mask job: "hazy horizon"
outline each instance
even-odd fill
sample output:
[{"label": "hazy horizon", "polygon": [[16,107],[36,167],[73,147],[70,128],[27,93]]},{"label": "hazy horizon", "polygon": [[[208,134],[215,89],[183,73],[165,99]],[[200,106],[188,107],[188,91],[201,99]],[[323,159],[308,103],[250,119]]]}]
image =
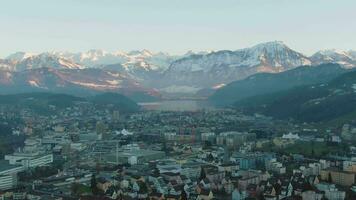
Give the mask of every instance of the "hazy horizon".
[{"label": "hazy horizon", "polygon": [[[356,32],[356,13],[352,11],[356,6],[356,2],[349,0],[335,1],[323,0],[308,1],[262,0],[240,1],[225,0],[221,1],[189,1],[185,0],[173,1],[156,0],[152,1],[126,0],[116,1],[112,0],[94,1],[75,0],[51,1],[30,0],[26,1],[13,0],[15,1],[3,1],[0,10],[0,25],[3,29],[0,33],[0,58],[5,57],[12,53],[20,51],[38,53],[48,51],[59,51],[80,52],[92,49],[101,49],[109,51],[127,51],[147,49],[154,52],[167,52],[171,54],[182,54],[188,51],[221,50],[225,49],[234,50],[252,46],[259,43],[278,40],[283,42],[291,48],[308,55],[322,49],[333,49],[348,50],[355,49],[356,40],[354,36]],[[337,23],[337,27],[329,26]]]}]

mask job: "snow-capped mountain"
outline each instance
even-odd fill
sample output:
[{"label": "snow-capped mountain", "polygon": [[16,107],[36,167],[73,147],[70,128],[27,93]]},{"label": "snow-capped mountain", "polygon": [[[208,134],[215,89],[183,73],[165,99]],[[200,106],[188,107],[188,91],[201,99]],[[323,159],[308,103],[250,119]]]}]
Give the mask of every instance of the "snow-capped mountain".
[{"label": "snow-capped mountain", "polygon": [[353,58],[351,59],[356,60],[356,51],[351,50],[349,52],[348,50],[348,54]]},{"label": "snow-capped mountain", "polygon": [[45,91],[67,93],[78,95],[85,95],[98,92],[116,92],[130,94],[130,93],[139,92],[148,93],[152,94],[154,91],[144,87],[139,83],[122,74],[93,68],[81,69],[67,69],[45,68],[34,68],[34,69],[19,71],[1,71],[0,76],[0,89],[1,93],[13,93],[37,91]]},{"label": "snow-capped mountain", "polygon": [[5,59],[0,59],[0,85],[5,84],[10,89],[16,88],[17,92],[22,87],[26,91],[38,90],[69,91],[70,87],[96,91],[116,91],[143,92],[156,93],[156,90],[150,90],[148,85],[152,85],[150,81],[156,80],[163,71],[167,68],[174,57],[164,53],[153,53],[147,50],[139,51],[110,53],[100,50],[93,50],[83,53],[49,52],[38,54],[33,54],[21,52],[16,53],[9,56]]},{"label": "snow-capped mountain", "polygon": [[62,68],[102,68],[108,65],[115,65],[120,64],[123,69],[119,68],[116,70],[124,70],[132,73],[139,69],[140,70],[161,72],[167,69],[171,62],[181,57],[177,56],[173,56],[162,52],[154,53],[148,50],[125,52],[121,51],[113,52],[109,52],[101,50],[90,50],[90,51],[78,53],[64,52],[48,52],[37,54],[22,52],[18,52],[10,55],[1,61],[0,62],[5,67],[17,71],[28,69],[45,67]]},{"label": "snow-capped mountain", "polygon": [[51,52],[55,55],[64,57],[76,63],[79,63],[87,67],[92,67],[99,68],[108,65],[119,64],[126,68],[127,71],[134,71],[137,67],[145,69],[147,71],[153,70],[156,71],[162,71],[166,69],[172,61],[178,57],[176,56],[172,56],[166,53],[158,52],[159,53],[154,53],[148,50],[136,51],[127,52],[121,51],[113,52],[109,52],[102,50],[90,50],[90,51],[78,53],[58,52]]},{"label": "snow-capped mountain", "polygon": [[356,66],[356,53],[353,51],[341,51],[333,49],[328,49],[330,50],[325,50],[319,51],[313,55],[310,58],[313,63],[313,64],[332,63],[337,63],[345,67],[346,68],[352,68]]},{"label": "snow-capped mountain", "polygon": [[[76,87],[82,87],[92,90],[121,90],[127,87],[132,88],[136,85],[143,88],[154,88],[166,93],[194,93],[203,89],[210,91],[237,80],[243,79],[251,75],[262,72],[277,73],[292,69],[302,65],[318,65],[324,63],[337,63],[346,68],[356,67],[356,51],[342,51],[328,50],[320,51],[309,57],[293,50],[280,41],[274,41],[258,44],[251,47],[233,51],[228,50],[216,51],[187,52],[186,54],[175,56],[160,52],[156,53],[146,50],[126,52],[122,51],[110,52],[102,50],[93,50],[78,53],[64,52],[48,52],[37,54],[22,52],[15,53],[5,58],[0,60],[0,85],[6,83],[20,83],[15,77],[19,77],[19,74],[32,74],[31,77],[40,76],[44,73],[55,74],[55,79],[51,81],[35,81],[35,79],[20,84],[40,88],[50,88],[47,83],[65,80]],[[117,74],[112,77],[104,73]],[[97,74],[87,72],[93,69]],[[122,84],[122,80],[126,80],[127,84]],[[87,75],[80,76],[81,72]],[[47,70],[41,71],[42,68]]]},{"label": "snow-capped mountain", "polygon": [[14,71],[20,71],[39,68],[44,68],[49,67],[47,68],[64,69],[81,69],[85,68],[81,65],[71,61],[63,57],[54,55],[49,53],[42,53],[37,55],[28,53],[21,52],[17,52],[7,57],[5,60],[8,64],[7,66],[0,66],[3,69]]},{"label": "snow-capped mountain", "polygon": [[20,62],[30,57],[35,56],[35,54],[26,52],[17,52],[15,53],[14,53],[6,57],[7,60],[10,60],[16,62]]},{"label": "snow-capped mountain", "polygon": [[90,51],[79,53],[57,52],[52,52],[52,56],[53,55],[64,58],[74,63],[78,63],[83,66],[87,68],[99,68],[105,70],[119,72],[126,75],[132,79],[140,82],[146,85],[153,86],[152,80],[156,80],[168,67],[171,63],[180,56],[173,56],[162,52],[154,53],[148,50],[126,52],[122,51],[113,52],[109,52],[101,50],[90,50]]},{"label": "snow-capped mountain", "polygon": [[9,70],[13,70],[16,63],[15,61],[4,59],[0,59],[0,70],[4,70],[8,71]]},{"label": "snow-capped mountain", "polygon": [[214,52],[204,55],[193,55],[174,61],[164,74],[162,86],[166,83],[170,85],[182,86],[196,88],[209,87],[213,87],[217,85],[228,83],[232,81],[241,79],[256,73],[263,72],[275,73],[285,71],[303,65],[310,65],[311,63],[308,57],[289,48],[283,42],[275,41],[256,45],[252,47],[234,51],[226,51],[228,50]]}]

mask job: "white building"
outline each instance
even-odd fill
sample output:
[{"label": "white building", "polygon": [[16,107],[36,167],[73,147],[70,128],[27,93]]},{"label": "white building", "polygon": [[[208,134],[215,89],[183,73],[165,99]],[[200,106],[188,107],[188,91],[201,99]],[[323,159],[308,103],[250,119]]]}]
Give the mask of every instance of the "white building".
[{"label": "white building", "polygon": [[31,168],[39,166],[43,166],[49,164],[53,162],[53,154],[47,153],[45,151],[40,145],[37,140],[29,139],[25,141],[25,147],[22,149],[20,149],[12,154],[8,155],[5,155],[5,160],[7,160],[8,161],[10,165],[21,165],[26,168]]},{"label": "white building", "polygon": [[25,167],[26,168],[33,168],[39,166],[43,166],[49,164],[53,162],[53,154],[46,154],[42,155],[38,154],[38,155],[33,154],[15,153],[11,155],[5,155],[5,160],[8,160],[10,164],[15,165],[21,165]]},{"label": "white building", "polygon": [[83,151],[86,147],[87,146],[83,143],[71,143],[70,146],[71,149],[78,151]]},{"label": "white building", "polygon": [[201,140],[204,141],[214,141],[216,137],[216,134],[213,132],[204,132],[206,133],[201,133]]},{"label": "white building", "polygon": [[24,171],[24,167],[23,166],[15,165],[10,165],[7,161],[3,160],[1,160],[0,163],[0,190],[5,190],[13,188],[17,186],[17,173],[20,172]]},{"label": "white building", "polygon": [[346,195],[346,192],[344,191],[339,191],[334,184],[324,183],[320,183],[316,185],[316,186],[318,190],[326,192],[325,193],[325,197],[329,200],[344,200]]},{"label": "white building", "polygon": [[323,194],[322,193],[318,193],[314,191],[308,190],[307,191],[303,191],[302,194],[302,199],[305,200],[322,200],[323,196]]},{"label": "white building", "polygon": [[331,137],[331,142],[340,143],[343,141],[341,139],[340,136],[334,135],[332,136]]},{"label": "white building", "polygon": [[0,175],[0,190],[6,190],[14,188],[17,186],[17,175],[15,174],[12,174],[8,175]]},{"label": "white building", "polygon": [[272,159],[267,162],[266,163],[266,169],[269,171],[274,172],[280,174],[285,174],[286,172],[286,167],[284,167],[282,163],[278,162],[275,158],[273,159]]},{"label": "white building", "polygon": [[299,140],[300,138],[298,134],[292,134],[291,132],[287,134],[283,134],[282,138],[285,139],[295,140]]},{"label": "white building", "polygon": [[63,144],[67,144],[71,143],[71,140],[69,136],[65,135],[61,135],[55,134],[57,135],[45,136],[41,139],[41,144],[45,145],[46,144],[52,145]]},{"label": "white building", "polygon": [[138,160],[137,156],[132,156],[128,157],[128,162],[130,165],[134,165],[138,164]]},{"label": "white building", "polygon": [[164,138],[169,141],[175,140],[176,136],[176,133],[172,132],[167,132],[169,133],[164,133]]},{"label": "white building", "polygon": [[124,129],[120,131],[116,131],[116,134],[119,135],[128,136],[132,136],[133,134],[133,133],[128,131],[125,129]]}]

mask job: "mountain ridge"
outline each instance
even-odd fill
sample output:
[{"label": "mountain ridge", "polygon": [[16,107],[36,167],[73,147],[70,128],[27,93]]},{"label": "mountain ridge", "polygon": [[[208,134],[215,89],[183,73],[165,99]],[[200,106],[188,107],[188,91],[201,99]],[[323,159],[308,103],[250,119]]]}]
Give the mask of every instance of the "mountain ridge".
[{"label": "mountain ridge", "polygon": [[333,122],[342,124],[342,120],[347,120],[356,116],[356,71],[354,70],[342,74],[331,80],[325,83],[321,83],[302,86],[279,92],[265,95],[260,95],[240,100],[234,103],[234,105],[237,109],[241,109],[248,112],[265,114],[266,115],[281,119],[293,119],[302,122]]},{"label": "mountain ridge", "polygon": [[290,89],[294,87],[305,85],[318,83],[322,83],[331,80],[337,76],[347,72],[348,70],[343,68],[337,64],[323,64],[316,66],[302,66],[283,72],[274,74],[268,73],[261,73],[249,76],[246,79],[235,81],[219,89],[211,96],[210,95],[209,101],[216,105],[221,106],[227,106],[239,100],[253,96],[267,94],[271,93]]},{"label": "mountain ridge", "polygon": [[[198,52],[189,52],[180,56],[175,56],[161,52],[155,53],[148,50],[125,52],[121,51],[109,52],[102,50],[90,50],[86,52],[75,53],[67,52],[48,52],[37,54],[22,52],[18,52],[0,60],[0,71],[2,79],[0,84],[7,83],[12,83],[4,78],[20,72],[25,73],[31,73],[31,70],[35,71],[39,68],[53,68],[60,71],[73,70],[81,70],[98,69],[108,72],[119,74],[119,76],[115,79],[94,75],[85,81],[80,80],[71,82],[76,82],[89,88],[93,88],[92,81],[96,78],[96,82],[104,83],[103,88],[109,89],[115,87],[113,83],[121,82],[123,77],[128,81],[138,85],[143,88],[149,88],[153,91],[159,91],[163,93],[192,94],[196,93],[200,95],[200,91],[213,91],[222,86],[258,73],[278,73],[290,70],[303,65],[317,65],[327,63],[337,63],[346,68],[352,68],[356,66],[356,51],[345,51],[341,53],[335,50],[320,51],[309,57],[290,48],[281,41],[273,41],[258,44],[251,47],[235,50],[229,50]],[[32,82],[33,87],[36,87],[36,83]],[[99,75],[104,75],[100,71]]]}]

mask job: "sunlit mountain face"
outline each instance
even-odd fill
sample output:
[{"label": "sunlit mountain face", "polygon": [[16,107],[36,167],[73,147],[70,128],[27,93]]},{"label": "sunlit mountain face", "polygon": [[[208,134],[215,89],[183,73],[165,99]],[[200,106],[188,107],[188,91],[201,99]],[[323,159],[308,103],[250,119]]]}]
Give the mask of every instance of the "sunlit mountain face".
[{"label": "sunlit mountain face", "polygon": [[290,48],[281,41],[273,41],[255,45],[251,47],[237,50],[191,52],[181,55],[172,55],[161,52],[156,53],[148,50],[125,52],[121,51],[109,52],[102,50],[93,50],[78,53],[64,52],[48,52],[37,54],[18,52],[0,60],[1,78],[0,82],[3,86],[7,85],[7,91],[11,91],[11,87],[16,88],[22,87],[26,88],[56,91],[58,89],[64,90],[73,86],[90,91],[141,91],[153,94],[187,93],[194,94],[218,89],[234,81],[243,79],[258,73],[278,73],[290,70],[300,66],[311,65],[317,65],[325,63],[336,63],[345,68],[353,68],[356,64],[356,53],[352,51],[325,50],[320,51],[309,57]]}]

